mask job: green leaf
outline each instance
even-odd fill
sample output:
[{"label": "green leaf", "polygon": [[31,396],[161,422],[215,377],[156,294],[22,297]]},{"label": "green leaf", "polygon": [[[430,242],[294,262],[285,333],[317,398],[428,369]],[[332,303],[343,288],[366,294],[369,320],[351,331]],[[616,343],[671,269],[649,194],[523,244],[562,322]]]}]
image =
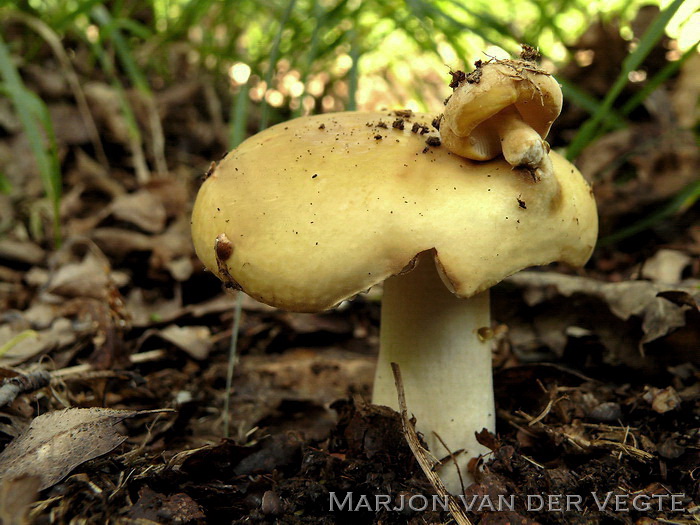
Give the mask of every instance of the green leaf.
[{"label": "green leaf", "polygon": [[53,127],[48,110],[43,101],[25,86],[18,71],[13,62],[9,50],[0,34],[0,75],[3,79],[5,89],[16,111],[31,148],[36,161],[45,192],[51,204],[53,217],[53,234],[55,246],[60,246],[61,242],[59,209],[60,205],[62,180]]}]

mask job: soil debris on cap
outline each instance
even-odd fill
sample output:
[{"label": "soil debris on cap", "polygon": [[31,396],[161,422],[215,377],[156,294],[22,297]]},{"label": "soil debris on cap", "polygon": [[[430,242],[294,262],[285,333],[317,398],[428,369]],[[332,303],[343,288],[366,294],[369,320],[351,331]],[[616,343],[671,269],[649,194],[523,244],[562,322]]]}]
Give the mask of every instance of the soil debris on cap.
[{"label": "soil debris on cap", "polygon": [[413,111],[410,109],[399,109],[401,110],[396,110],[395,109],[394,114],[398,117],[409,119],[413,116]]},{"label": "soil debris on cap", "polygon": [[217,162],[213,161],[212,161],[208,169],[205,173],[202,178],[202,182],[208,179],[213,173],[217,166]]},{"label": "soil debris on cap", "polygon": [[405,126],[403,118],[398,118],[392,123],[392,127],[396,129],[403,130]]},{"label": "soil debris on cap", "polygon": [[415,122],[412,126],[411,131],[414,133],[420,133],[421,135],[425,134],[429,132],[429,128],[425,124],[421,124],[417,122]]},{"label": "soil debris on cap", "polygon": [[521,48],[522,48],[520,56],[522,60],[530,62],[539,63],[541,59],[541,55],[539,50],[527,44],[521,44]]},{"label": "soil debris on cap", "polygon": [[474,65],[475,65],[475,69],[466,76],[465,81],[470,84],[479,84],[482,74],[482,68],[484,64],[481,60],[477,60]]},{"label": "soil debris on cap", "polygon": [[461,70],[455,71],[449,71],[450,76],[451,74],[452,79],[449,85],[453,90],[456,89],[466,80],[467,76],[465,72]]},{"label": "soil debris on cap", "polygon": [[429,146],[434,147],[438,147],[441,145],[441,141],[439,137],[433,136],[427,138],[426,143]]}]

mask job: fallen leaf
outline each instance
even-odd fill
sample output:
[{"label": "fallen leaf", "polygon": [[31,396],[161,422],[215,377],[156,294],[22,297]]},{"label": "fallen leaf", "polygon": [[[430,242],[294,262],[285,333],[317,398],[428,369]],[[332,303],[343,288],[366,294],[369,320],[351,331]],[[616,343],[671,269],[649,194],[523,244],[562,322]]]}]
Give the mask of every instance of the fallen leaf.
[{"label": "fallen leaf", "polygon": [[83,87],[92,114],[97,126],[102,132],[105,139],[117,142],[123,144],[129,144],[129,127],[120,105],[120,98],[115,89],[108,85],[100,82],[87,82]]},{"label": "fallen leaf", "polygon": [[109,227],[92,229],[90,236],[97,246],[106,254],[114,258],[120,259],[135,252],[146,251],[152,250],[153,241],[151,237],[139,232],[119,228]]},{"label": "fallen leaf", "polygon": [[31,241],[19,241],[8,239],[2,239],[0,242],[0,259],[15,261],[28,264],[39,264],[45,259],[45,251]]},{"label": "fallen leaf", "polygon": [[[33,357],[53,349],[63,347],[74,342],[78,333],[70,320],[59,316],[52,324],[50,328],[43,330],[37,332],[37,336],[23,339],[12,345],[0,358],[0,365],[7,366],[13,366],[26,361]],[[0,345],[4,344],[10,341],[21,332],[14,329],[8,324],[0,326]]]},{"label": "fallen leaf", "polygon": [[313,432],[321,432],[324,422],[323,411],[317,411],[314,420],[321,423],[318,427],[308,422],[300,422],[294,407],[305,406],[301,412],[311,413],[311,407],[328,407],[333,401],[346,397],[350,392],[363,394],[368,397],[375,371],[375,359],[370,356],[329,348],[318,350],[307,348],[297,348],[278,355],[253,356],[245,354],[236,366],[235,391],[233,399],[232,417],[238,424],[242,437],[248,429],[260,424],[269,427],[281,427],[298,430],[307,435]]},{"label": "fallen leaf", "polygon": [[7,525],[27,525],[32,523],[28,516],[31,504],[33,504],[37,498],[39,490],[40,480],[39,476],[21,476],[0,482],[0,523]]},{"label": "fallen leaf", "polygon": [[644,400],[651,404],[652,409],[656,412],[662,414],[674,410],[680,406],[682,401],[675,389],[672,387],[668,387],[664,389],[660,389],[653,387],[649,387],[643,397]]},{"label": "fallen leaf", "polygon": [[675,285],[681,281],[683,272],[688,265],[692,262],[692,258],[687,254],[677,250],[661,249],[653,256],[645,261],[642,268],[642,277],[656,282]]},{"label": "fallen leaf", "polygon": [[60,267],[53,273],[47,286],[47,291],[52,294],[67,298],[92,298],[102,300],[106,300],[110,286],[112,285],[109,264],[102,254],[98,255],[88,252],[81,262],[71,262]]},{"label": "fallen leaf", "polygon": [[38,490],[43,490],[62,480],[75,468],[85,462],[110,452],[127,438],[119,433],[117,424],[127,418],[137,415],[138,411],[117,410],[100,408],[71,408],[52,412],[36,417],[22,434],[8,445],[0,455],[0,482],[23,476],[38,476],[41,480]]},{"label": "fallen leaf", "polygon": [[[626,321],[633,317],[641,317],[643,334],[639,343],[640,347],[664,336],[676,329],[686,325],[686,317],[687,305],[678,305],[658,295],[670,291],[669,286],[645,281],[630,281],[614,283],[602,282],[588,278],[564,275],[551,272],[522,271],[510,277],[506,281],[527,288],[527,302],[531,306],[548,299],[554,290],[565,297],[571,297],[576,294],[598,298],[605,302],[613,315],[621,320]],[[672,290],[688,293],[692,298],[700,295],[696,281],[690,280],[675,285]]]},{"label": "fallen leaf", "polygon": [[162,202],[153,194],[149,191],[145,190],[140,190],[131,194],[120,195],[112,202],[111,211],[114,218],[136,226],[147,233],[156,233],[160,232],[164,229],[166,221],[166,210]]},{"label": "fallen leaf", "polygon": [[193,358],[198,360],[202,360],[208,357],[212,344],[211,334],[209,328],[205,326],[188,326],[182,327],[175,325],[170,325],[161,330],[153,330],[146,333],[141,341],[150,336],[157,336],[167,341],[188,354]]},{"label": "fallen leaf", "polygon": [[79,111],[75,105],[63,102],[50,104],[48,108],[53,122],[57,143],[67,145],[79,145],[89,143],[91,137],[88,129]]},{"label": "fallen leaf", "polygon": [[206,517],[201,507],[191,497],[184,493],[173,494],[169,496],[156,492],[148,487],[142,487],[139,492],[139,499],[129,511],[128,515],[131,520],[142,523],[161,523],[165,521],[172,523],[204,523]]}]

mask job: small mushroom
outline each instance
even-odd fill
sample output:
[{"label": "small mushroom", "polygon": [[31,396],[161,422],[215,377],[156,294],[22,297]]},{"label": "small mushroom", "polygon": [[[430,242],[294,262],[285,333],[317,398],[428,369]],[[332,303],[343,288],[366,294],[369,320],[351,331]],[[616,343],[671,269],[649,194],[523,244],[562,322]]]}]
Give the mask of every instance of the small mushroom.
[{"label": "small mushroom", "polygon": [[[455,454],[465,480],[468,459],[486,451],[474,437],[483,428],[495,431],[490,342],[482,336],[490,325],[489,287],[525,267],[561,260],[579,266],[589,258],[597,236],[597,216],[591,189],[578,171],[562,157],[551,152],[552,175],[548,183],[536,182],[527,170],[515,170],[501,158],[484,163],[466,159],[441,146],[426,146],[426,137],[411,131],[412,127],[381,129],[382,142],[374,138],[386,113],[349,112],[299,118],[270,128],[248,139],[223,159],[199,190],[192,217],[192,233],[196,252],[207,268],[225,281],[235,280],[234,284],[259,301],[290,311],[315,312],[326,310],[378,284],[384,282],[381,324],[381,345],[372,401],[397,408],[398,402],[390,363],[397,362],[401,367],[408,408],[435,457],[448,455],[441,441]],[[438,471],[451,492],[460,492],[460,482],[453,462],[446,462]],[[225,260],[217,254],[217,239],[231,243]],[[427,126],[432,116],[413,113],[411,121]]]},{"label": "small mushroom", "polygon": [[544,140],[552,124],[561,111],[562,103],[561,89],[555,79],[533,62],[522,60],[492,60],[484,64],[478,63],[477,69],[458,83],[446,106],[440,129],[443,144],[456,154],[475,160],[490,160],[502,154],[512,167],[528,167],[539,176],[547,175],[552,171],[548,159],[548,146]]}]

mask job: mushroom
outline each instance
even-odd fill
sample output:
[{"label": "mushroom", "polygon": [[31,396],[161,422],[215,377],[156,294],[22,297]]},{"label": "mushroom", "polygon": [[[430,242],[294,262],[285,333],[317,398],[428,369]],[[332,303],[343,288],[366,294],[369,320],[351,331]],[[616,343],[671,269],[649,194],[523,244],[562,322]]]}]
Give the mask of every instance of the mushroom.
[{"label": "mushroom", "polygon": [[[193,211],[192,232],[196,252],[207,268],[228,284],[269,305],[297,312],[324,311],[380,283],[384,282],[379,356],[372,402],[397,408],[398,403],[390,363],[400,364],[408,407],[434,456],[443,457],[451,450],[466,480],[468,459],[486,451],[476,440],[475,432],[495,427],[490,345],[487,335],[490,321],[488,288],[525,267],[561,261],[580,266],[589,258],[597,236],[597,216],[591,189],[573,165],[552,151],[545,156],[552,166],[549,180],[537,180],[528,169],[515,169],[502,158],[481,162],[467,159],[442,146],[436,132],[428,132],[431,116],[414,113],[347,112],[298,118],[272,127],[248,139],[219,162],[200,188]],[[451,492],[460,492],[460,479],[453,462],[446,462],[438,472]]]},{"label": "mushroom", "polygon": [[562,107],[562,92],[556,80],[533,62],[525,60],[492,60],[486,63],[477,62],[476,69],[452,84],[455,90],[447,102],[440,128],[443,143],[456,154],[475,160],[490,160],[502,154],[506,161],[514,167],[528,167],[538,176],[547,176],[552,172],[548,156],[549,148],[544,139]]}]

